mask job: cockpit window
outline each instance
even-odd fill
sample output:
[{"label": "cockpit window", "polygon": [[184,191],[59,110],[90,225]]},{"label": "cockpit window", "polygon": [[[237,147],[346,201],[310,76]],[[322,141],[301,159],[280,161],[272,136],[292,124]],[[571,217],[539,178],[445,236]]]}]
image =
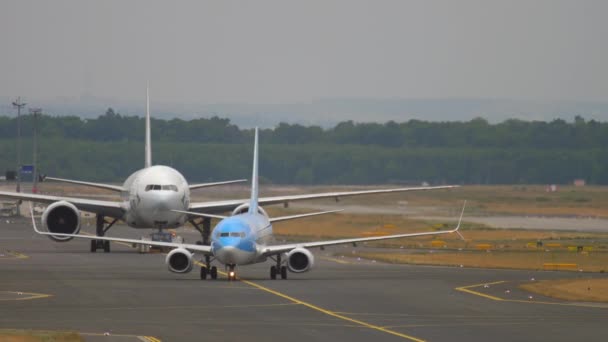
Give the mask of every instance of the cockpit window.
[{"label": "cockpit window", "polygon": [[220,237],[237,237],[244,238],[246,234],[243,232],[223,232],[218,235]]},{"label": "cockpit window", "polygon": [[155,185],[147,185],[145,188],[145,192],[153,190],[153,191],[162,190],[178,192],[178,189],[176,185],[159,185],[153,184]]}]

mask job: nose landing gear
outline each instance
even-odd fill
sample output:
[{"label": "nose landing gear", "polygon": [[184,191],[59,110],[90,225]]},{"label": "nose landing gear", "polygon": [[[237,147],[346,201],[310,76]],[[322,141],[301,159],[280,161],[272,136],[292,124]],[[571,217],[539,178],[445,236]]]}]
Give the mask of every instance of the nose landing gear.
[{"label": "nose landing gear", "polygon": [[227,265],[228,279],[230,281],[235,281],[236,279],[235,265],[233,264],[229,265]]}]

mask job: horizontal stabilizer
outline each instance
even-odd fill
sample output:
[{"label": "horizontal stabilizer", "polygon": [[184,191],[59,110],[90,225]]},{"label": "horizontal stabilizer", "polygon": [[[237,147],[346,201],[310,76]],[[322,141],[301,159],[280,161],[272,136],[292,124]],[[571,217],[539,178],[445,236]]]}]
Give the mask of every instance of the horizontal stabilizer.
[{"label": "horizontal stabilizer", "polygon": [[337,210],[318,212],[310,213],[287,216],[286,216],[271,218],[269,220],[271,223],[290,220],[303,218],[308,217],[321,215],[339,212],[343,211],[343,209],[339,209],[341,210]]},{"label": "horizontal stabilizer", "polygon": [[174,212],[186,214],[191,216],[202,217],[210,218],[223,219],[227,218],[227,216],[218,215],[195,212],[185,211],[175,210],[171,210]]},{"label": "horizontal stabilizer", "polygon": [[212,187],[217,186],[238,183],[246,182],[248,180],[244,179],[240,179],[238,180],[225,181],[219,182],[205,183],[195,184],[189,185],[189,189],[192,190],[200,188]]}]

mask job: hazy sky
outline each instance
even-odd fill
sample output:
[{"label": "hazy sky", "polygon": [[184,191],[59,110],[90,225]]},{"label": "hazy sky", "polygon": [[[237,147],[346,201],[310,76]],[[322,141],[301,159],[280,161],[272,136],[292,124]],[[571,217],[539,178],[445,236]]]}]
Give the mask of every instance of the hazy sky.
[{"label": "hazy sky", "polygon": [[0,5],[0,97],[21,95],[31,98],[77,97],[86,94],[141,103],[148,79],[155,101],[198,103],[238,102],[243,103],[285,103],[332,97],[367,98],[498,98],[601,101],[608,100],[608,1],[460,1],[332,1],[328,0],[312,1],[47,1],[1,0]]}]

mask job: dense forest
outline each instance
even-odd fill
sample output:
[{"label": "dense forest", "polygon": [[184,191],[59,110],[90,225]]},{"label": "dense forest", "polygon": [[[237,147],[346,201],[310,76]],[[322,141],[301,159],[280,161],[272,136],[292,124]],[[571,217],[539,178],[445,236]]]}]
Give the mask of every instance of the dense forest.
[{"label": "dense forest", "polygon": [[[431,122],[412,120],[406,122],[366,123],[342,122],[331,128],[285,124],[261,131],[261,175],[269,182],[285,184],[361,184],[428,182],[434,184],[448,183],[469,184],[569,183],[580,177],[593,184],[608,184],[608,123],[587,120],[577,116],[573,122],[555,120],[550,122],[509,120],[494,125],[481,118],[465,122]],[[97,119],[62,116],[41,116],[38,121],[40,147],[40,171],[48,175],[102,181],[120,181],[143,165],[144,120],[140,117],[123,116],[110,109]],[[213,117],[186,121],[178,119],[166,120],[152,120],[153,158],[156,164],[170,165],[181,171],[190,182],[249,177],[253,133],[251,129],[241,129],[226,119]],[[0,171],[15,169],[17,120],[14,116],[0,116]],[[31,162],[33,117],[25,114],[22,118],[23,164]]]}]

